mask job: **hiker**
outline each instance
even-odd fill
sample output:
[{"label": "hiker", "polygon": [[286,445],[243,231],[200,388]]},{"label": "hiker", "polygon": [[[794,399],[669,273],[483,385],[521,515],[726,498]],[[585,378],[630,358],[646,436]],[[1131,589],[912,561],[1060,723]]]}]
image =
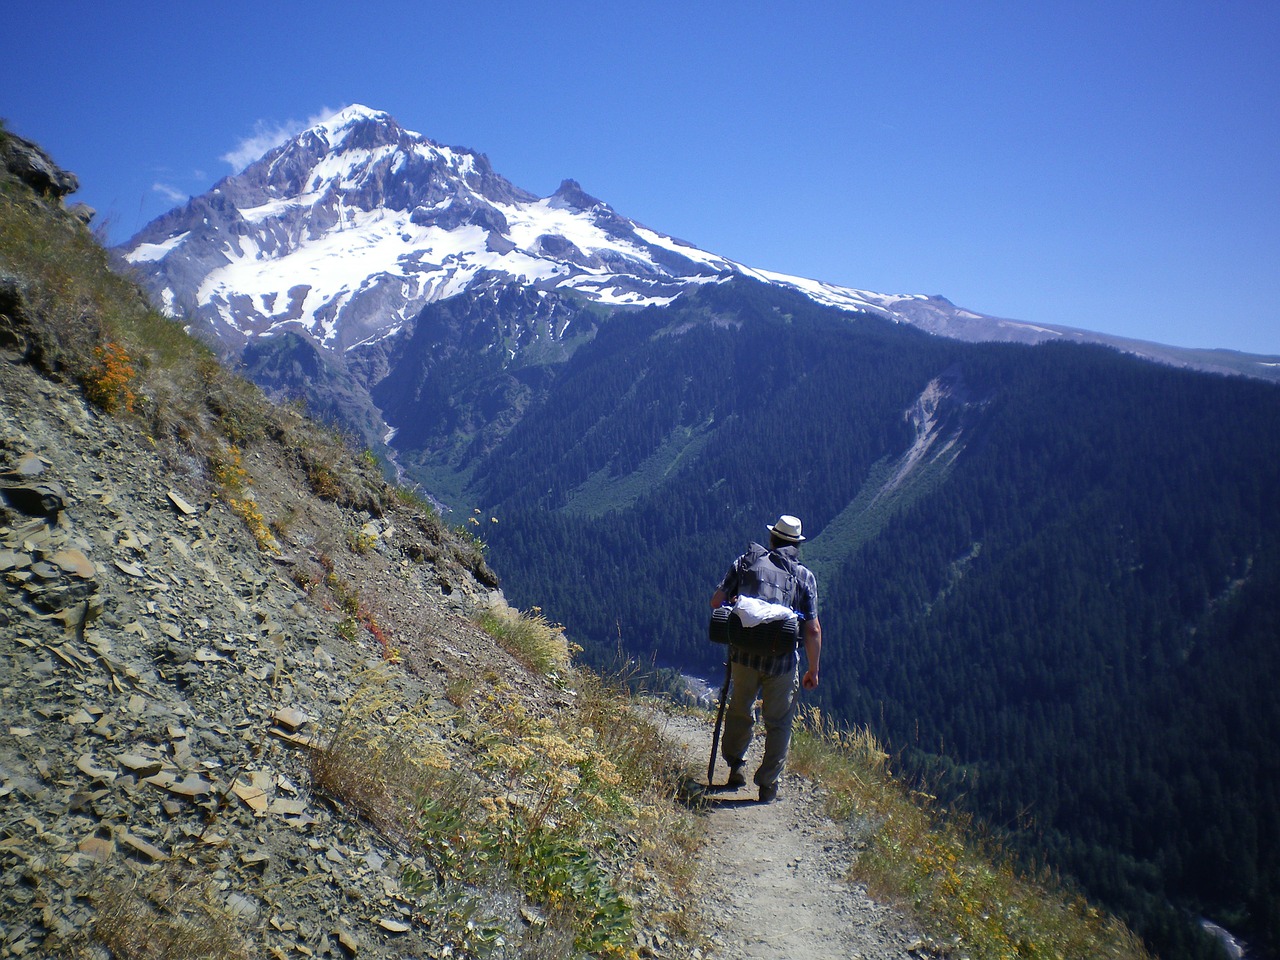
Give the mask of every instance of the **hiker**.
[{"label": "hiker", "polygon": [[729,649],[732,692],[727,708],[721,751],[731,771],[726,786],[736,788],[746,784],[742,768],[752,735],[752,708],[758,691],[763,693],[762,717],[766,731],[763,759],[754,776],[761,802],[771,802],[777,795],[778,781],[785,765],[800,686],[810,691],[818,686],[821,642],[816,577],[798,561],[798,544],[804,541],[800,519],[784,514],[769,529],[770,539],[768,549],[755,542],[736,560],[711,598],[712,610],[731,603],[741,608],[741,597],[759,598],[752,606],[766,608],[775,603],[790,609],[801,618],[800,629],[808,665],[801,680],[796,643],[791,643],[789,651],[774,654],[754,652],[731,642]]}]

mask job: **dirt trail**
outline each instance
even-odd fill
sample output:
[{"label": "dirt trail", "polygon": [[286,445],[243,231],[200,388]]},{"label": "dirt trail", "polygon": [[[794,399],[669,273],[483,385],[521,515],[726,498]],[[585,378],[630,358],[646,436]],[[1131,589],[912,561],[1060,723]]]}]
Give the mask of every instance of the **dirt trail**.
[{"label": "dirt trail", "polygon": [[[706,888],[703,905],[716,956],[731,960],[895,960],[912,957],[921,940],[898,911],[870,900],[863,888],[844,879],[850,841],[844,828],[823,814],[821,794],[813,784],[795,775],[784,775],[776,801],[760,805],[750,774],[758,763],[762,737],[756,736],[746,766],[748,785],[741,789],[709,791],[706,813],[709,837],[703,860]],[[694,717],[670,716],[657,718],[668,737],[685,749],[691,766],[705,772],[712,734],[712,725]],[[729,772],[719,758],[714,781],[723,785]]]}]

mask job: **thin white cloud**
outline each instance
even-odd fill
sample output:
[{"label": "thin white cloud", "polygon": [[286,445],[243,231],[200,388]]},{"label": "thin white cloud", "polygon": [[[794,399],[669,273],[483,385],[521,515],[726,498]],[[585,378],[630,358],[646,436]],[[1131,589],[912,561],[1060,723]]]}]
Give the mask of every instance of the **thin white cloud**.
[{"label": "thin white cloud", "polygon": [[189,199],[190,195],[186,192],[167,184],[160,182],[155,182],[152,187],[153,192],[158,193],[168,201],[175,204],[184,202]]},{"label": "thin white cloud", "polygon": [[272,149],[304,130],[331,116],[337,111],[328,108],[324,108],[306,121],[290,120],[278,123],[262,120],[255,121],[253,133],[239,142],[232,150],[219,158],[225,162],[237,173]]}]

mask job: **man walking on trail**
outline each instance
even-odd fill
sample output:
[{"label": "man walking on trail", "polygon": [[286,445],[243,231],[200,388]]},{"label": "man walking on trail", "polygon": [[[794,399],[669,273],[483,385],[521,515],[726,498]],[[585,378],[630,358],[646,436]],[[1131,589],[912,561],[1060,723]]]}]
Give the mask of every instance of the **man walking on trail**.
[{"label": "man walking on trail", "polygon": [[796,645],[781,654],[755,653],[736,645],[729,645],[732,691],[727,708],[721,751],[731,770],[726,786],[742,787],[746,781],[742,769],[752,735],[752,708],[758,691],[763,693],[762,717],[766,731],[763,759],[754,776],[761,803],[774,800],[788,752],[800,685],[810,691],[818,686],[822,633],[818,617],[818,593],[815,575],[798,561],[798,544],[804,541],[800,519],[784,514],[769,528],[769,548],[754,543],[736,560],[711,598],[713,610],[729,603],[740,605],[743,596],[786,607],[798,614],[808,667],[801,679]]}]

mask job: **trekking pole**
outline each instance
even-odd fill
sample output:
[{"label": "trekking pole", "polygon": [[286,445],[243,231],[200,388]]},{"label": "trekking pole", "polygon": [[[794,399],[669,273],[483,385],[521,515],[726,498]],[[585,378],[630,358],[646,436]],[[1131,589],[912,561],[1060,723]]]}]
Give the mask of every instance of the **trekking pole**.
[{"label": "trekking pole", "polygon": [[712,740],[711,751],[707,774],[707,784],[709,788],[713,786],[713,776],[719,740],[725,713],[727,697],[731,676],[731,663],[727,656],[725,667],[725,678],[721,689],[716,723]]}]

